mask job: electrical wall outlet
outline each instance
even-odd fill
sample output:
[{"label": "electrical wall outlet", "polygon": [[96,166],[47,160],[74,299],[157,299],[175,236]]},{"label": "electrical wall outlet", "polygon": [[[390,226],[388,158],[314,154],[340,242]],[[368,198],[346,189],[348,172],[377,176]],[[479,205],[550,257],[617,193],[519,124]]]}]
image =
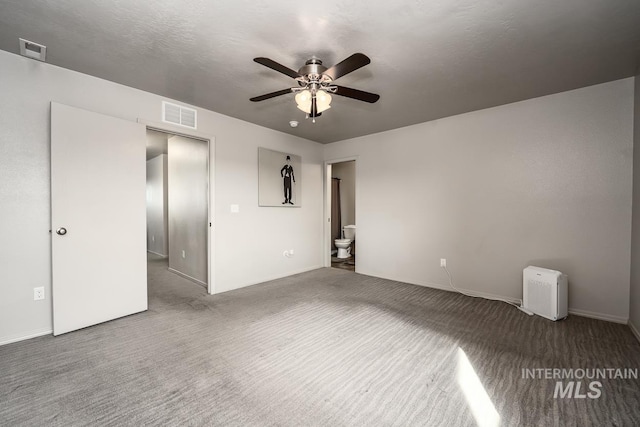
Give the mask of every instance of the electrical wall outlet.
[{"label": "electrical wall outlet", "polygon": [[186,254],[185,249],[184,251],[183,249],[181,254],[183,259],[186,258]]},{"label": "electrical wall outlet", "polygon": [[34,289],[34,300],[44,300],[45,298],[45,291],[44,287],[37,287],[35,288]]},{"label": "electrical wall outlet", "polygon": [[151,237],[151,241],[154,242],[155,242],[155,235],[152,235]]},{"label": "electrical wall outlet", "polygon": [[445,258],[441,258],[440,261],[440,267],[446,268],[447,264],[447,260]]}]

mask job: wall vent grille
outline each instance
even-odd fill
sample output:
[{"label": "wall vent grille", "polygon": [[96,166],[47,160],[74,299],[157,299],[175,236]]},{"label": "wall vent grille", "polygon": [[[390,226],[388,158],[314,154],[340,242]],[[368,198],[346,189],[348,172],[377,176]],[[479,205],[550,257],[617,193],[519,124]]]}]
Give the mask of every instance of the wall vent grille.
[{"label": "wall vent grille", "polygon": [[20,38],[19,37],[20,55],[33,59],[45,62],[46,58],[46,46],[33,42]]},{"label": "wall vent grille", "polygon": [[162,105],[163,107],[163,122],[179,125],[193,129],[197,129],[197,111],[194,109],[163,101]]}]

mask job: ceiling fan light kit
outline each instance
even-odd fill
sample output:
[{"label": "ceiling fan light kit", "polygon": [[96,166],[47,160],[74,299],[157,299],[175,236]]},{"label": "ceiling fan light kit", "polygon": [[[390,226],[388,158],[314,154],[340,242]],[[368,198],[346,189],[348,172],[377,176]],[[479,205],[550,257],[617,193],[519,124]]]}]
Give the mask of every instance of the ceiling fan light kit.
[{"label": "ceiling fan light kit", "polygon": [[311,58],[297,72],[270,59],[262,57],[253,59],[258,63],[295,79],[298,83],[298,87],[294,87],[251,98],[252,102],[257,102],[272,98],[289,93],[296,93],[294,98],[298,108],[304,112],[315,122],[315,118],[320,116],[322,112],[331,108],[332,94],[338,95],[370,103],[375,103],[380,99],[379,95],[333,84],[333,81],[370,63],[370,59],[362,53],[356,53],[330,68],[323,66],[322,61],[317,58]]},{"label": "ceiling fan light kit", "polygon": [[[297,93],[295,97],[295,100],[298,108],[304,112],[309,115],[311,114],[313,95],[309,90],[306,89],[302,91]],[[332,107],[330,105],[332,98],[325,90],[318,89],[315,95],[317,111],[318,115],[319,114],[328,109]]]}]

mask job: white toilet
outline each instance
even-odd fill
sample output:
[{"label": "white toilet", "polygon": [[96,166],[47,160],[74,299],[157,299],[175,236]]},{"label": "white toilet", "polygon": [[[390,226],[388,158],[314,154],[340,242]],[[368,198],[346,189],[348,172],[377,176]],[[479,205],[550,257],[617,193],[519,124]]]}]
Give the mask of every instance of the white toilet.
[{"label": "white toilet", "polygon": [[343,227],[343,239],[335,239],[335,245],[338,249],[337,257],[342,259],[351,257],[351,244],[355,238],[355,233],[356,225],[347,225]]}]

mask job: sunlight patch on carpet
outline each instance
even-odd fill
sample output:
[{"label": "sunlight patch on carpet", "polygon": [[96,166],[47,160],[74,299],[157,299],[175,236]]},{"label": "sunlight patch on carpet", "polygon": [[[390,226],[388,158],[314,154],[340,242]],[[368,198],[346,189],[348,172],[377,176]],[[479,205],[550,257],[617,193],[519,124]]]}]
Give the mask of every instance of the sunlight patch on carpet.
[{"label": "sunlight patch on carpet", "polygon": [[500,417],[476,373],[463,350],[458,348],[457,380],[458,384],[463,392],[473,415],[479,427],[496,427],[500,425]]}]

